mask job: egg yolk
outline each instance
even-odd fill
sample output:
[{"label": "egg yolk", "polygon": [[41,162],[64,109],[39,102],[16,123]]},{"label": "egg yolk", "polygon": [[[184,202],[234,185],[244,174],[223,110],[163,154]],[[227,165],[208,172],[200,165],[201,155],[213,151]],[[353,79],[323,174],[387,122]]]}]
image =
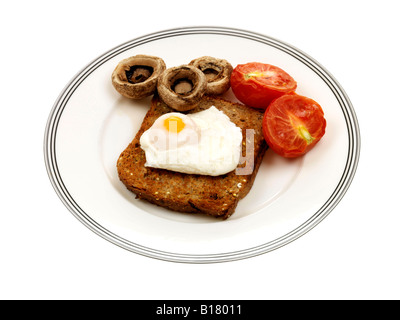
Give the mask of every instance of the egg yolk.
[{"label": "egg yolk", "polygon": [[181,118],[176,116],[170,116],[164,120],[164,125],[166,129],[170,132],[174,133],[178,133],[184,129],[185,125],[185,124]]}]

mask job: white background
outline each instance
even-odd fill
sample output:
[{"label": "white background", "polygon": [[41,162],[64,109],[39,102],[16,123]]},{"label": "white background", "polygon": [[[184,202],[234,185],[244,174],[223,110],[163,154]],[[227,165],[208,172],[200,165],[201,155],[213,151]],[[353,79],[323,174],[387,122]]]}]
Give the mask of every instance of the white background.
[{"label": "white background", "polygon": [[[398,89],[400,71],[398,37],[399,29],[397,1],[337,1],[327,4],[323,1],[203,1],[189,7],[189,1],[113,1],[3,1],[0,7],[1,65],[1,148],[0,295],[0,299],[400,299],[400,259],[399,254],[400,232],[398,144],[400,109]],[[361,155],[357,173],[346,195],[332,213],[315,228],[297,240],[277,250],[251,259],[219,264],[195,265],[164,262],[137,255],[120,248],[97,236],[83,225],[66,209],[53,190],[44,165],[43,146],[44,131],[48,115],[58,95],[74,75],[94,59],[115,46],[145,34],[171,28],[206,25],[239,28],[261,33],[291,44],[313,57],[337,79],[352,101],[361,128]]]}]

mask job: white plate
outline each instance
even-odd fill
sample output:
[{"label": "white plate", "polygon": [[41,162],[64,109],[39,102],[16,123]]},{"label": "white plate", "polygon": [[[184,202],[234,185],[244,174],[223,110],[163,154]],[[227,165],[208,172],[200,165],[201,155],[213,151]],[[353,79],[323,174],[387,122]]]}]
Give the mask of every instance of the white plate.
[{"label": "white plate", "polygon": [[[332,211],[345,194],[355,173],[359,157],[360,137],[356,116],[348,97],[334,78],[312,58],[292,46],[264,35],[242,30],[217,27],[191,27],[163,31],[147,35],[122,44],[96,59],[85,68],[66,86],[53,107],[47,123],[44,142],[46,167],[55,190],[67,208],[86,226],[100,236],[123,248],[148,257],[177,262],[205,263],[229,261],[246,258],[265,253],[278,248],[298,238],[315,226]],[[111,73],[120,60],[137,54],[147,54],[162,57],[168,67],[184,64],[198,57],[206,55],[227,59],[232,65],[254,61],[264,62],[279,66],[292,75],[298,84],[297,92],[316,100],[323,107],[327,121],[326,134],[316,147],[303,157],[292,160],[281,158],[268,149],[251,192],[239,204],[234,215],[226,221],[200,215],[192,215],[173,212],[136,199],[117,178],[116,163],[118,157],[135,135],[149,106],[150,98],[138,102],[123,98],[114,89],[111,83]],[[225,98],[235,100],[230,90]]]}]

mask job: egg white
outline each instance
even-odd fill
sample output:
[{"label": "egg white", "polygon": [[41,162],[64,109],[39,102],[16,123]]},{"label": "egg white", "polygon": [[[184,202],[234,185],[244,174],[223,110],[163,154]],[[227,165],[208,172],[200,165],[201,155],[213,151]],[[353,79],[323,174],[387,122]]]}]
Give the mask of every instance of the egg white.
[{"label": "egg white", "polygon": [[[145,151],[146,159],[145,166],[170,170],[183,173],[208,175],[215,176],[225,174],[235,169],[240,161],[242,140],[242,136],[241,129],[234,124],[223,112],[213,106],[206,110],[191,114],[172,113],[166,114],[157,119],[153,125],[146,131],[142,135],[140,139],[141,148]],[[172,115],[180,117],[185,125],[183,129],[178,133],[168,131],[163,124],[164,120]]]}]

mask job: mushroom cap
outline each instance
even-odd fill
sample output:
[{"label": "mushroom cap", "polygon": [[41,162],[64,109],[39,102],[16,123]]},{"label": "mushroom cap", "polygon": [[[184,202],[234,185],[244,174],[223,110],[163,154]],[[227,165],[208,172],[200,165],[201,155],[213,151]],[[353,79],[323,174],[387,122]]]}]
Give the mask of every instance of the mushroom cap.
[{"label": "mushroom cap", "polygon": [[194,66],[185,65],[168,68],[160,75],[157,85],[157,90],[160,97],[169,107],[179,111],[187,111],[196,107],[206,91],[207,83],[204,73]]},{"label": "mushroom cap", "polygon": [[226,60],[216,58],[208,56],[204,56],[193,60],[188,64],[194,66],[200,70],[206,75],[207,81],[207,85],[206,94],[211,95],[219,95],[227,91],[230,87],[230,78],[233,68],[231,64]]},{"label": "mushroom cap", "polygon": [[159,76],[166,68],[165,62],[161,58],[154,56],[140,54],[125,59],[119,62],[112,74],[112,83],[115,89],[122,95],[128,98],[135,99],[141,99],[155,93]]}]

